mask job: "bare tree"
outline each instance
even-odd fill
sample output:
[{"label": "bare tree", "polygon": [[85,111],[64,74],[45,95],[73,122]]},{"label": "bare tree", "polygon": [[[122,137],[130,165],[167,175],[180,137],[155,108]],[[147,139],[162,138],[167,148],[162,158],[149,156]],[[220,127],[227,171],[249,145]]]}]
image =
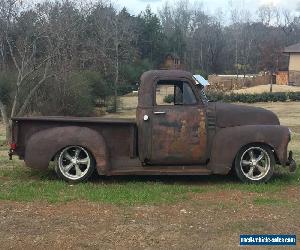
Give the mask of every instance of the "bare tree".
[{"label": "bare tree", "polygon": [[120,69],[121,65],[133,59],[135,55],[134,43],[136,38],[134,27],[134,22],[132,16],[124,9],[118,13],[116,11],[112,6],[101,3],[94,8],[90,15],[92,28],[91,26],[92,33],[90,43],[94,47],[89,50],[92,51],[96,51],[95,56],[99,56],[98,61],[98,67],[103,68],[106,75],[112,74],[113,78],[114,102],[113,108],[116,112],[117,106],[118,86],[120,79]]},{"label": "bare tree", "polygon": [[[147,61],[147,68],[160,65],[164,56],[168,53],[173,52],[180,56],[185,67],[192,71],[198,71],[206,75],[212,73],[247,74],[280,69],[284,62],[281,51],[283,47],[300,41],[300,17],[297,11],[291,12],[271,6],[263,6],[253,16],[245,7],[243,1],[238,1],[228,9],[230,17],[226,17],[226,10],[209,14],[201,5],[195,6],[189,0],[177,0],[171,3],[166,2],[159,11],[157,17],[151,13],[150,9],[146,10],[146,15],[132,16],[124,9],[120,11],[106,0],[99,0],[83,6],[69,0],[56,1],[44,0],[33,6],[23,6],[19,0],[0,0],[0,104],[1,118],[6,126],[8,139],[10,128],[10,118],[38,111],[47,101],[46,95],[60,92],[61,96],[68,96],[71,79],[73,74],[78,76],[77,81],[78,87],[80,82],[88,89],[90,84],[84,80],[85,70],[95,71],[103,83],[105,95],[111,95],[114,99],[114,110],[117,110],[117,96],[123,82],[129,83],[133,78],[128,75],[136,75],[140,73],[136,66],[142,61]],[[1,77],[6,74],[12,74],[13,83],[8,93]],[[55,97],[51,100],[67,105],[68,98],[59,99]],[[51,76],[55,76],[51,82],[47,79]],[[49,91],[53,88],[58,91]]]},{"label": "bare tree", "polygon": [[276,7],[272,5],[262,5],[258,10],[258,20],[262,23],[267,26],[269,26],[273,23],[275,23],[278,18],[278,11]]},{"label": "bare tree", "polygon": [[[9,121],[10,117],[19,116],[23,115],[31,101],[35,93],[46,80],[51,75],[49,71],[51,54],[46,51],[37,51],[37,44],[42,43],[47,47],[51,48],[49,51],[54,51],[51,47],[48,43],[48,39],[43,30],[35,27],[33,28],[34,25],[41,21],[35,13],[31,12],[19,12],[20,6],[18,1],[7,0],[1,2],[2,15],[1,17],[2,23],[5,19],[5,29],[3,33],[2,41],[5,40],[8,51],[9,57],[12,62],[17,73],[17,78],[15,84],[15,88],[14,95],[8,109],[7,105],[0,99],[0,107],[3,121],[6,127],[6,136],[7,140],[10,140],[10,128],[11,124]],[[27,18],[32,22],[32,29],[31,31],[27,25],[27,30],[20,31],[20,32],[17,36],[13,36],[13,29],[21,28],[22,20]],[[24,98],[20,98],[22,94]],[[18,18],[18,24],[16,21]]]}]

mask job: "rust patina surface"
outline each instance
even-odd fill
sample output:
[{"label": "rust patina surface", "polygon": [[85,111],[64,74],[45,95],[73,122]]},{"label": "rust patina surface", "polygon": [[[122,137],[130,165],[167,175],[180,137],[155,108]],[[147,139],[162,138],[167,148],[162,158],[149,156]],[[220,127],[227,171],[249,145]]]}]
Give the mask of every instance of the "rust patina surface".
[{"label": "rust patina surface", "polygon": [[[28,166],[39,169],[46,169],[49,164],[62,149],[71,145],[77,145],[86,148],[92,155],[96,163],[98,174],[103,175],[144,174],[186,174],[190,175],[205,174],[227,174],[230,170],[237,154],[242,147],[251,144],[260,144],[267,145],[273,150],[277,163],[285,166],[288,161],[288,144],[290,140],[290,133],[288,128],[280,125],[278,118],[275,114],[268,110],[240,105],[217,103],[209,103],[201,99],[201,87],[197,85],[191,73],[183,71],[171,70],[167,71],[150,71],[143,74],[141,78],[136,115],[136,120],[124,119],[53,117],[13,118],[13,141],[17,147],[11,150],[11,155],[17,155],[26,162]],[[157,105],[155,97],[157,85],[160,81],[181,82],[187,83],[195,96],[196,102],[191,105]]]}]

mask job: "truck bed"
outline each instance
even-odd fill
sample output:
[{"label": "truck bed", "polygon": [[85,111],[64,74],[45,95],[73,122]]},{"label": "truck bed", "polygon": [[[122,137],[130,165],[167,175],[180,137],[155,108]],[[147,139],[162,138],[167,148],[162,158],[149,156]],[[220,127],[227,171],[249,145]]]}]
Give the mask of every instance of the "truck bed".
[{"label": "truck bed", "polygon": [[[47,130],[60,127],[68,131],[68,127],[75,127],[92,129],[101,135],[105,141],[108,149],[108,153],[111,159],[122,157],[129,159],[136,158],[138,153],[137,146],[137,127],[135,119],[97,118],[99,117],[67,117],[49,116],[47,117],[16,117],[12,118],[13,124],[13,140],[17,147],[15,152],[21,159],[25,159],[25,153],[27,144],[32,135]],[[56,138],[57,140],[61,140],[63,138]]]},{"label": "truck bed", "polygon": [[40,121],[59,122],[79,122],[98,123],[108,123],[127,124],[136,124],[136,120],[134,119],[129,119],[109,118],[89,117],[72,117],[54,116],[45,116],[41,117],[15,117],[11,119],[14,121]]}]

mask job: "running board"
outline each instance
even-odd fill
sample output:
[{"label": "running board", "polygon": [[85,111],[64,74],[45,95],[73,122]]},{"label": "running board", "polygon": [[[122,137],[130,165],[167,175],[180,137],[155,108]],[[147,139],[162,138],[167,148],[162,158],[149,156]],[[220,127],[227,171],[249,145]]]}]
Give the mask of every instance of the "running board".
[{"label": "running board", "polygon": [[212,174],[212,171],[206,168],[203,168],[203,166],[199,166],[200,167],[196,168],[197,166],[193,166],[193,168],[180,167],[182,168],[176,167],[172,168],[168,167],[169,168],[154,166],[156,167],[148,166],[146,167],[136,167],[120,169],[112,169],[109,174],[110,175],[208,175]]}]

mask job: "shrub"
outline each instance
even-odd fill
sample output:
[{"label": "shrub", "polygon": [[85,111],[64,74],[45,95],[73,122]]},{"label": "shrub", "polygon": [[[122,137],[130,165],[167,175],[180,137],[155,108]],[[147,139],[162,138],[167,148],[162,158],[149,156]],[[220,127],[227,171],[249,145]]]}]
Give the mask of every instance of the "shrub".
[{"label": "shrub", "polygon": [[287,101],[287,97],[288,97],[286,93],[282,92],[277,92],[279,93],[270,93],[270,101],[277,102],[283,102]]},{"label": "shrub", "polygon": [[174,95],[172,94],[168,94],[170,95],[165,96],[163,100],[165,104],[166,103],[173,103],[174,101]]},{"label": "shrub", "polygon": [[129,85],[121,84],[117,87],[117,91],[118,95],[125,95],[132,92],[133,91],[138,89],[138,86],[136,85]]},{"label": "shrub", "polygon": [[289,100],[294,101],[300,101],[300,92],[290,92],[286,95],[288,95]]},{"label": "shrub", "polygon": [[98,98],[104,100],[109,96],[113,94],[113,91],[112,84],[110,84],[110,81],[105,80],[105,79],[101,74],[101,73],[94,71],[85,71],[80,74],[86,79],[83,81],[87,82],[90,87],[92,91],[93,96],[97,99]]},{"label": "shrub", "polygon": [[15,74],[12,72],[1,72],[0,75],[0,97],[1,101],[5,104],[9,104],[10,102],[11,97],[14,90],[14,86],[16,81],[16,74]]},{"label": "shrub", "polygon": [[207,95],[209,100],[212,101],[234,102],[248,103],[265,102],[284,102],[289,100],[294,101],[300,101],[300,92],[293,92],[287,93],[283,92],[267,93],[267,92],[259,94],[242,94],[232,93],[228,94],[220,92],[208,92]]},{"label": "shrub", "polygon": [[224,101],[225,94],[221,92],[211,91],[207,92],[206,94],[208,98],[208,100],[215,102],[220,101]]},{"label": "shrub", "polygon": [[95,101],[92,94],[92,89],[85,77],[79,74],[73,73],[65,79],[51,79],[51,81],[48,81],[44,88],[40,89],[37,95],[38,100],[37,105],[34,105],[30,112],[37,112],[43,115],[52,115],[75,116],[90,116],[93,112]]}]

